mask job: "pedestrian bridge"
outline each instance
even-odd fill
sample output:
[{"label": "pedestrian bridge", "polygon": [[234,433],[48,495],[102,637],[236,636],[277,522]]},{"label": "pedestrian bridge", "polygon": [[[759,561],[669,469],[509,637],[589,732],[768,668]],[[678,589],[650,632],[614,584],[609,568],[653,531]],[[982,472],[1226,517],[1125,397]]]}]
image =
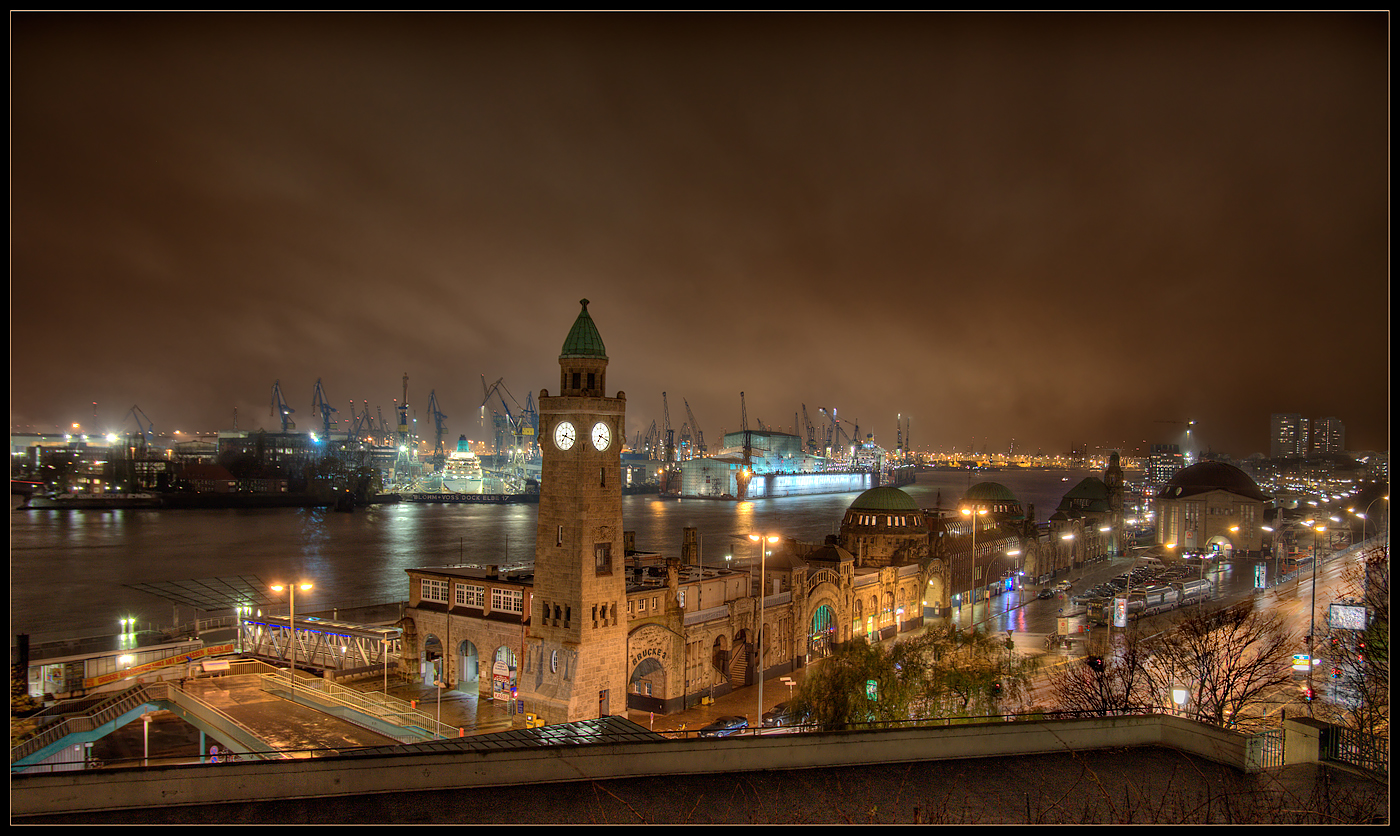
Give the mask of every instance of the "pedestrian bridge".
[{"label": "pedestrian bridge", "polygon": [[294,622],[287,616],[243,617],[238,628],[239,647],[245,656],[273,663],[328,672],[342,676],[384,669],[386,661],[397,657],[401,652],[402,632],[400,628],[359,624],[311,617],[298,617]]},{"label": "pedestrian bridge", "polygon": [[200,731],[199,752],[208,753],[211,738],[223,750],[248,760],[279,760],[311,757],[314,750],[344,746],[372,746],[422,742],[458,736],[459,730],[444,725],[406,701],[379,693],[355,690],[321,678],[279,670],[259,661],[214,662],[219,674],[171,682],[141,683],[90,707],[85,713],[59,720],[11,748],[11,773],[83,770],[92,766],[88,753],[92,743],[154,711],[168,710]]}]

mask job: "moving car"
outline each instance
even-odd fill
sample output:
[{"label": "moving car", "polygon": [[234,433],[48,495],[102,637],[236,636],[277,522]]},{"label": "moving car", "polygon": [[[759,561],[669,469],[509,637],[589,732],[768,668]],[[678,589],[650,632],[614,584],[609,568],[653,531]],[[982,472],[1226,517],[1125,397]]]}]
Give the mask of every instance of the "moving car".
[{"label": "moving car", "polygon": [[748,728],[747,717],[734,715],[718,718],[698,731],[698,737],[723,737],[731,735],[741,730]]},{"label": "moving car", "polygon": [[1045,587],[1038,592],[1036,597],[1039,599],[1048,599],[1054,597],[1055,591],[1049,587]]}]

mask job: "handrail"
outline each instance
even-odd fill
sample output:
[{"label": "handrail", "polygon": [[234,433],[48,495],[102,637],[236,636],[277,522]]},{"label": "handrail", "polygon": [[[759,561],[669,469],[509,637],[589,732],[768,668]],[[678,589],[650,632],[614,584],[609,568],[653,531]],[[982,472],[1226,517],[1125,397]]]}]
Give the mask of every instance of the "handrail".
[{"label": "handrail", "polygon": [[[335,704],[390,723],[395,726],[409,730],[418,729],[441,738],[454,737],[457,732],[457,727],[440,723],[436,718],[414,707],[408,701],[374,691],[361,691],[327,680],[312,677],[301,678],[294,682],[295,692],[305,692],[306,696]],[[288,687],[285,671],[261,675],[264,690],[280,690]],[[349,722],[355,723],[354,718],[342,717]]]},{"label": "handrail", "polygon": [[144,703],[163,698],[169,691],[164,683],[140,684],[116,695],[100,704],[87,714],[69,718],[50,726],[12,747],[10,751],[10,762],[13,763],[69,735],[93,730]]}]

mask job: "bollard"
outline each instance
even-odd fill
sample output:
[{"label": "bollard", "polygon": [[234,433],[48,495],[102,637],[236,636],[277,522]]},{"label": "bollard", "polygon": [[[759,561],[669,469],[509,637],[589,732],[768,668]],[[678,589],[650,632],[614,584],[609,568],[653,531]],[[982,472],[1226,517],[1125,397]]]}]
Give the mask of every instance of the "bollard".
[{"label": "bollard", "polygon": [[460,728],[458,729],[459,735],[459,737],[464,737],[465,735],[465,730],[464,728]]}]

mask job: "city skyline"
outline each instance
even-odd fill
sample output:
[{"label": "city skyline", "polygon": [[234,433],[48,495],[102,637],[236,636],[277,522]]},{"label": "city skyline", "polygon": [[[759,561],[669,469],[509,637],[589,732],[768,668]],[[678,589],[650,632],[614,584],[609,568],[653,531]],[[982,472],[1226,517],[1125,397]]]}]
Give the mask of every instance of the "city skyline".
[{"label": "city skyline", "polygon": [[352,401],[392,417],[405,372],[420,432],[433,391],[452,433],[480,439],[481,385],[501,378],[520,403],[558,384],[538,374],[558,353],[555,334],[585,296],[607,342],[615,386],[628,394],[628,440],[662,417],[662,391],[677,430],[690,404],[711,447],[739,426],[742,390],[749,422],[782,429],[830,407],[892,449],[897,414],[908,418],[914,448],[1063,452],[1082,444],[1132,449],[1179,440],[1178,422],[1194,421],[1198,446],[1241,456],[1268,451],[1271,414],[1339,418],[1352,450],[1389,448],[1388,15],[117,15],[12,13],[11,428],[50,431],[91,418],[135,429],[125,414],[137,404],[159,432],[229,429],[275,428],[269,393],[278,380],[302,430],[315,425],[310,396],[318,379],[343,419]]}]

